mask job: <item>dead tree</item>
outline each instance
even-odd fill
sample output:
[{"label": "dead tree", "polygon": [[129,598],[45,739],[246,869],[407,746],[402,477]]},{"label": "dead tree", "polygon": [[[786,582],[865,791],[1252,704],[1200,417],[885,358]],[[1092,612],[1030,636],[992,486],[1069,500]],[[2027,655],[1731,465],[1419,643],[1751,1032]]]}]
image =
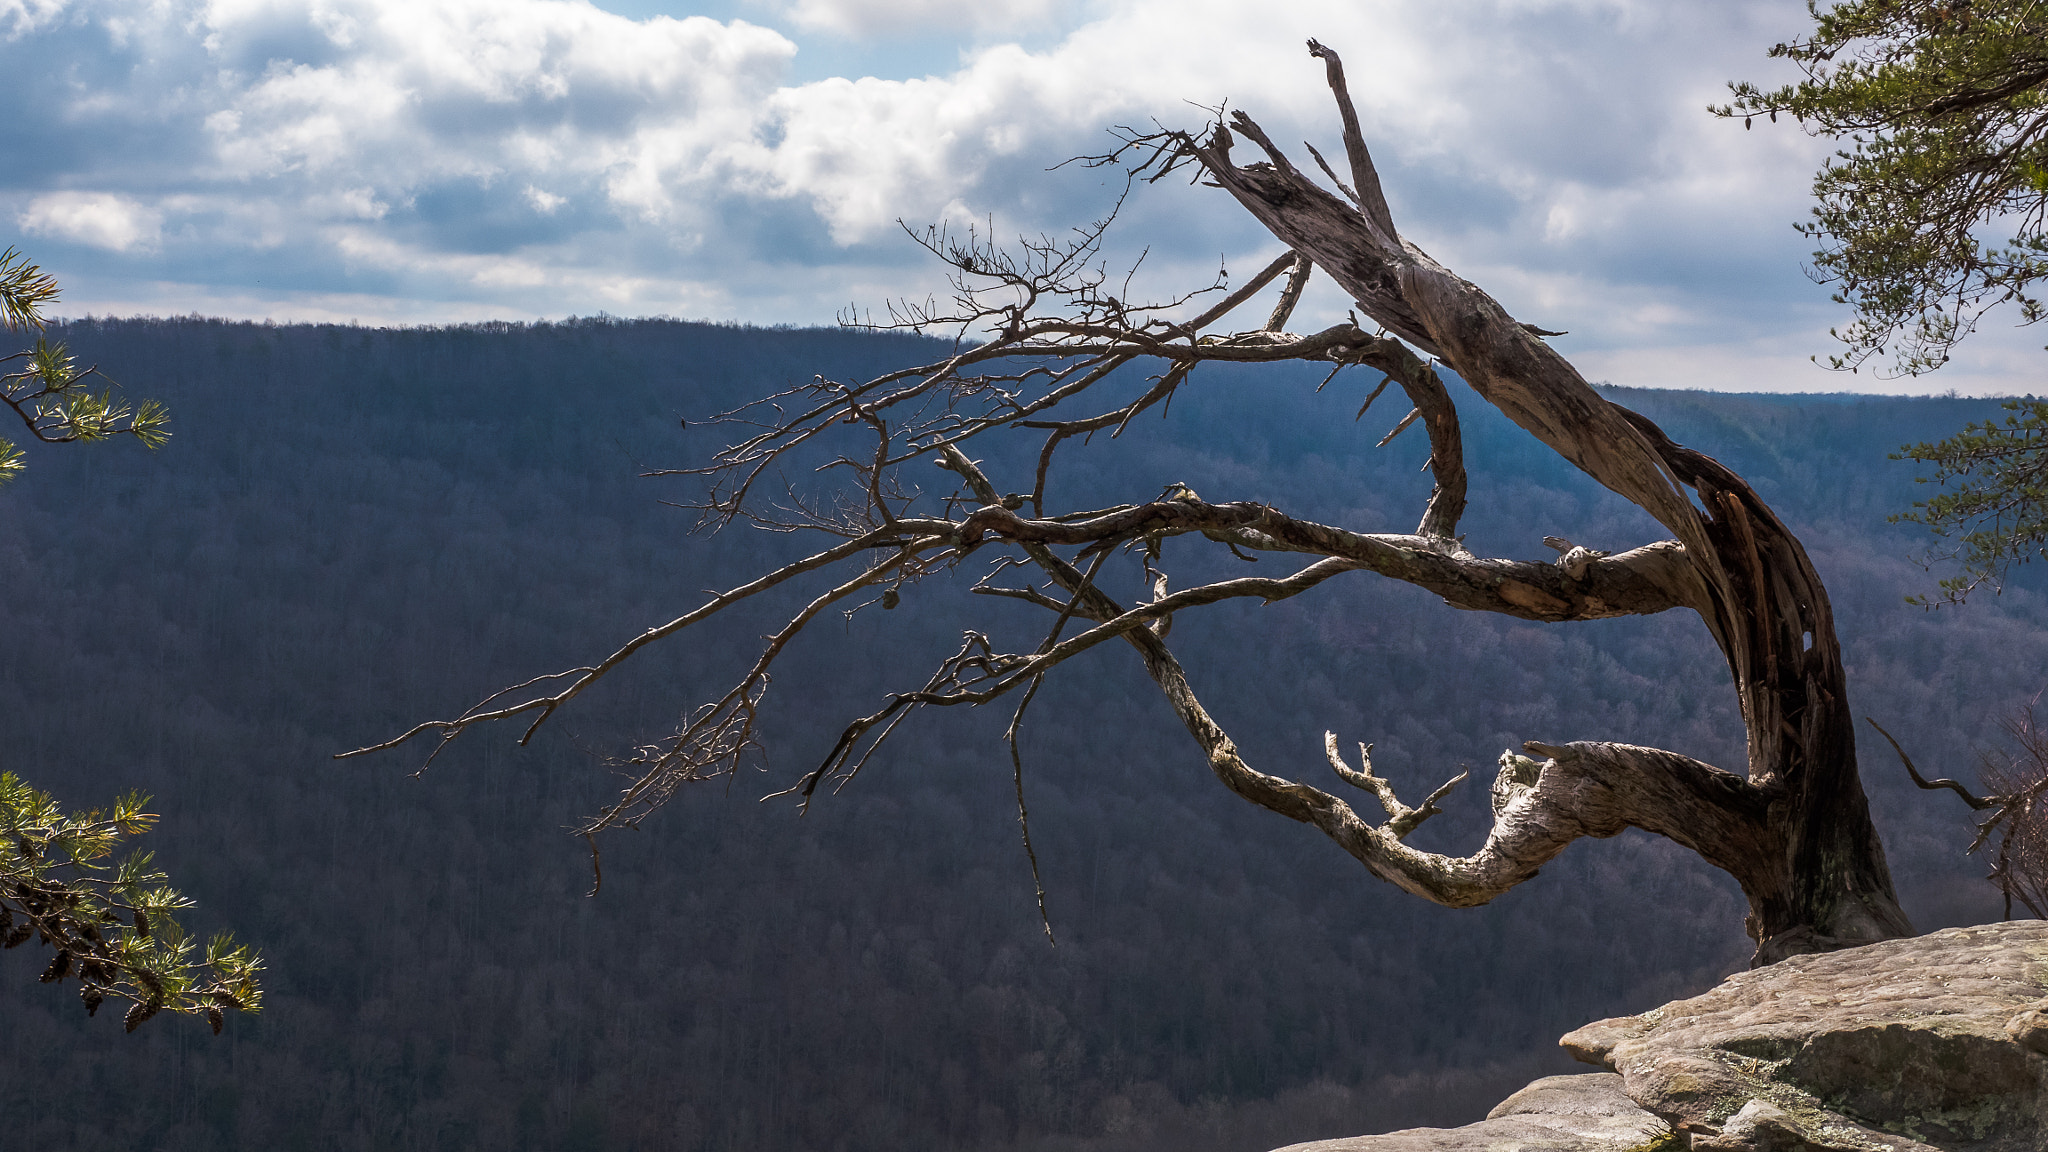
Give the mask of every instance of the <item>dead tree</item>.
[{"label": "dead tree", "polygon": [[1987,812],[1965,854],[1976,854],[1998,832],[2000,842],[1987,877],[2002,892],[2005,918],[2011,920],[2016,898],[2037,918],[2048,919],[2048,732],[2037,719],[2033,702],[2005,716],[2002,725],[2018,751],[1989,751],[1981,755],[1980,776],[1990,793],[1980,798],[1952,778],[1925,779],[1900,744],[1874,720],[1867,720],[1891,745],[1914,783],[1925,791],[1952,790],[1974,812]]},{"label": "dead tree", "polygon": [[[1350,184],[1310,149],[1334,193],[1297,168],[1243,111],[1196,132],[1123,130],[1116,150],[1089,162],[1120,165],[1138,182],[1183,173],[1230,194],[1289,249],[1284,256],[1207,308],[1204,294],[1142,306],[1116,297],[1099,261],[1103,225],[1006,253],[977,236],[928,231],[919,240],[954,268],[955,307],[900,307],[880,326],[956,336],[952,356],[861,383],[823,380],[728,415],[751,430],[705,466],[707,523],[745,522],[834,538],[814,554],[725,592],[591,665],[531,681],[352,756],[432,733],[444,744],[479,723],[523,717],[532,731],[633,653],[742,601],[818,573],[825,583],[768,640],[756,663],[722,696],[687,716],[674,734],[628,759],[638,778],[586,831],[636,823],[686,783],[730,772],[753,744],[770,667],[810,621],[851,604],[895,608],[921,578],[994,557],[975,592],[1037,604],[1048,620],[1035,645],[1009,650],[977,631],[929,677],[849,724],[833,749],[790,790],[807,797],[823,782],[855,774],[916,708],[1017,700],[1010,742],[1041,679],[1071,657],[1110,640],[1131,646],[1225,786],[1251,802],[1321,830],[1379,878],[1447,907],[1482,905],[1529,878],[1573,841],[1637,828],[1675,840],[1736,878],[1747,897],[1756,964],[1909,934],[1860,783],[1840,652],[1826,592],[1801,544],[1740,476],[1596,393],[1543,336],[1398,234],[1333,52],[1314,41],[1340,113]],[[1742,775],[1664,750],[1598,741],[1535,742],[1502,756],[1487,841],[1465,858],[1420,851],[1404,842],[1444,792],[1409,808],[1366,758],[1353,767],[1327,737],[1328,767],[1385,808],[1380,824],[1337,795],[1250,765],[1199,699],[1165,640],[1173,614],[1234,597],[1279,600],[1358,570],[1412,583],[1460,608],[1557,623],[1686,609],[1697,614],[1729,663],[1747,734],[1748,762]],[[1369,534],[1309,521],[1254,501],[1211,502],[1178,485],[1156,499],[1084,511],[1047,507],[1046,477],[1063,442],[1115,430],[1161,404],[1203,363],[1300,361],[1373,368],[1405,394],[1430,444],[1434,488],[1413,534]],[[1647,511],[1671,536],[1612,554],[1546,538],[1559,555],[1545,560],[1476,557],[1457,537],[1467,486],[1458,416],[1436,363],[1588,476]],[[1288,576],[1233,578],[1172,592],[1153,562],[1169,536],[1252,555],[1298,555],[1307,561]],[[849,478],[840,501],[760,499],[777,469],[853,433],[863,445],[830,461]],[[1008,491],[968,455],[975,438],[1018,428],[1045,436],[1031,484]],[[1320,267],[1378,330],[1351,318],[1306,335],[1287,329],[1305,280]],[[1121,552],[1145,566],[1152,599],[1126,606],[1098,586],[1102,565]],[[1256,331],[1217,327],[1283,275],[1278,303]],[[1134,399],[1102,400],[1132,377],[1125,366],[1156,367]],[[953,473],[948,496],[922,492],[931,463]],[[1239,163],[1245,141],[1263,158]]]}]

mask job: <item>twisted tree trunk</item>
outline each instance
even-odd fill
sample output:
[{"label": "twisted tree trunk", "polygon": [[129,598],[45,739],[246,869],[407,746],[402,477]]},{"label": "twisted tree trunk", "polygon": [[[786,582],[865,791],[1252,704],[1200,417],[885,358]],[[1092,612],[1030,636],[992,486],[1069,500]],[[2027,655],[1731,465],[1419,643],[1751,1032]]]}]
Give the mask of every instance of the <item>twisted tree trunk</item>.
[{"label": "twisted tree trunk", "polygon": [[[839,603],[896,608],[919,579],[995,554],[979,593],[1027,601],[1053,616],[1034,649],[1002,652],[979,630],[919,688],[889,694],[877,712],[853,720],[821,762],[790,789],[808,798],[825,778],[856,774],[910,710],[1021,698],[1008,732],[1022,802],[1015,733],[1041,679],[1064,661],[1112,639],[1131,644],[1222,782],[1244,798],[1320,829],[1380,878],[1449,907],[1481,905],[1528,879],[1574,840],[1638,828],[1673,839],[1735,877],[1748,897],[1756,963],[1909,934],[1859,782],[1840,655],[1826,592],[1799,542],[1738,476],[1600,396],[1532,329],[1398,235],[1333,54],[1312,42],[1338,99],[1353,187],[1329,173],[1349,203],[1307,179],[1242,112],[1201,139],[1174,130],[1132,135],[1105,163],[1140,154],[1133,177],[1197,163],[1290,249],[1201,315],[1174,321],[1192,297],[1144,307],[1104,294],[1093,268],[1105,220],[1069,242],[1029,242],[1020,256],[932,231],[921,242],[956,270],[956,311],[905,305],[898,327],[977,334],[939,361],[852,383],[817,380],[728,417],[749,431],[694,474],[712,477],[703,508],[711,525],[739,520],[837,539],[831,547],[723,592],[592,664],[511,687],[452,719],[429,721],[359,754],[434,732],[442,745],[475,725],[523,716],[533,729],[641,648],[786,582],[831,569],[834,583],[790,616],[735,685],[628,760],[638,777],[585,831],[636,823],[688,782],[731,772],[752,747],[771,665],[813,619]],[[1420,851],[1404,843],[1450,786],[1410,808],[1365,759],[1355,768],[1325,739],[1330,769],[1386,809],[1377,826],[1337,795],[1251,767],[1204,707],[1165,641],[1172,614],[1235,597],[1286,598],[1358,570],[1412,583],[1464,608],[1556,623],[1691,608],[1729,661],[1748,734],[1744,776],[1665,751],[1609,742],[1531,743],[1502,757],[1487,842],[1464,858]],[[1171,397],[1193,369],[1208,360],[1370,365],[1398,384],[1414,407],[1390,436],[1419,423],[1430,440],[1434,491],[1413,534],[1372,534],[1307,521],[1260,502],[1205,503],[1183,484],[1146,503],[1048,514],[1046,472],[1061,442],[1122,426]],[[1432,365],[1415,350],[1448,364],[1487,401],[1596,481],[1648,511],[1672,536],[1609,556],[1550,537],[1555,562],[1473,556],[1456,536],[1468,494],[1457,410]],[[835,505],[764,510],[747,501],[768,468],[850,429],[874,441],[831,462],[856,479]],[[1312,560],[1284,578],[1232,578],[1171,593],[1153,562],[1168,537]],[[961,446],[977,435],[1025,427],[1047,433],[1030,493],[1000,489]],[[1284,331],[1310,270],[1320,265],[1389,336],[1343,322],[1307,336]],[[1120,544],[1141,557],[1152,600],[1127,607],[1105,594],[1094,576]],[[1141,358],[1167,364],[1137,398],[1075,417],[1091,390]],[[1278,304],[1261,330],[1204,331],[1291,269]],[[965,485],[933,508],[900,470],[914,462],[940,463]],[[1017,566],[1035,566],[1051,584],[1008,588],[987,581]],[[1256,143],[1267,159],[1239,166],[1230,155],[1239,135]]]},{"label": "twisted tree trunk", "polygon": [[[1727,659],[1739,697],[1748,740],[1747,780],[1670,753],[1611,744],[1531,745],[1552,760],[1530,786],[1534,802],[1514,827],[1497,828],[1494,841],[1504,857],[1473,890],[1490,894],[1510,874],[1530,873],[1577,835],[1611,835],[1628,825],[1673,838],[1737,878],[1750,902],[1748,931],[1758,944],[1755,962],[1914,934],[1900,907],[1859,779],[1841,655],[1826,591],[1800,542],[1740,477],[1704,454],[1674,444],[1652,421],[1601,398],[1568,362],[1479,288],[1459,278],[1397,234],[1351,108],[1337,54],[1312,43],[1339,102],[1356,192],[1348,205],[1296,170],[1250,118],[1238,112],[1231,125],[1262,148],[1268,160],[1240,166],[1232,161],[1233,135],[1225,126],[1188,146],[1214,179],[1283,242],[1329,272],[1372,320],[1443,362],[1509,418],[1604,486],[1646,510],[1682,544],[1685,572],[1663,577],[1677,601],[1698,612]],[[1462,886],[1457,871],[1427,867],[1414,876],[1434,899]]]}]

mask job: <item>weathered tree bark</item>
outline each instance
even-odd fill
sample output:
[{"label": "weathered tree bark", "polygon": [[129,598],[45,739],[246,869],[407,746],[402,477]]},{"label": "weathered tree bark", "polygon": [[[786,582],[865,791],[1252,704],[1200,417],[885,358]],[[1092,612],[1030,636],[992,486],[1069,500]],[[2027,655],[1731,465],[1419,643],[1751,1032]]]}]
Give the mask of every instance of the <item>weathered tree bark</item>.
[{"label": "weathered tree bark", "polygon": [[[1568,362],[1479,288],[1459,278],[1396,233],[1348,99],[1338,56],[1315,43],[1341,108],[1358,205],[1345,204],[1296,170],[1249,117],[1237,112],[1232,125],[1263,148],[1268,160],[1241,166],[1232,161],[1233,135],[1223,126],[1190,148],[1215,180],[1287,245],[1330,273],[1374,321],[1441,360],[1510,419],[1606,487],[1641,507],[1674,534],[1692,578],[1686,604],[1698,612],[1726,657],[1739,695],[1749,745],[1747,780],[1671,754],[1604,743],[1530,748],[1551,757],[1529,795],[1528,810],[1506,821],[1469,868],[1421,867],[1395,852],[1372,853],[1394,867],[1389,879],[1447,903],[1464,903],[1523,879],[1574,835],[1608,836],[1629,825],[1673,838],[1736,877],[1748,898],[1757,962],[1913,934],[1899,906],[1859,779],[1841,656],[1826,591],[1799,541],[1741,478],[1711,458],[1671,442],[1654,423],[1600,397]],[[1263,792],[1252,798],[1318,824],[1312,811]],[[1341,824],[1324,830],[1345,842],[1358,834]]]},{"label": "weathered tree bark", "polygon": [[[747,434],[691,474],[711,477],[706,520],[837,536],[836,545],[728,590],[591,665],[511,687],[450,720],[429,721],[364,753],[432,732],[444,743],[479,723],[529,716],[529,732],[635,652],[743,600],[830,567],[835,583],[792,614],[730,691],[689,714],[673,735],[627,759],[639,776],[585,831],[635,823],[689,782],[729,773],[752,746],[770,666],[814,618],[845,603],[895,609],[918,579],[994,552],[990,576],[1022,566],[1043,573],[1043,587],[976,586],[976,592],[1034,603],[1055,618],[1034,650],[1006,652],[975,630],[921,689],[890,694],[879,711],[851,722],[822,762],[789,790],[808,798],[824,779],[855,775],[911,709],[1022,698],[1007,732],[1022,800],[1016,731],[1041,679],[1065,660],[1115,639],[1131,644],[1224,785],[1248,800],[1319,829],[1381,878],[1445,906],[1481,905],[1529,878],[1573,841],[1637,828],[1672,839],[1736,878],[1747,897],[1756,963],[1909,934],[1860,785],[1839,649],[1825,588],[1797,539],[1737,475],[1599,395],[1530,327],[1398,235],[1333,53],[1310,42],[1325,64],[1343,123],[1351,186],[1315,157],[1349,203],[1301,174],[1244,113],[1201,137],[1170,131],[1131,135],[1110,162],[1137,151],[1133,178],[1196,163],[1289,248],[1255,277],[1191,319],[1175,321],[1194,297],[1140,306],[1104,292],[1096,248],[1107,220],[1070,241],[1026,242],[1021,256],[932,230],[920,242],[955,268],[956,312],[903,304],[890,327],[966,336],[945,360],[850,384],[819,379],[730,416]],[[1558,623],[1687,608],[1697,613],[1729,662],[1747,731],[1748,769],[1742,776],[1667,751],[1605,742],[1536,743],[1504,755],[1492,791],[1494,825],[1483,847],[1465,858],[1418,851],[1404,842],[1451,785],[1410,808],[1365,758],[1353,768],[1326,738],[1328,767],[1387,810],[1377,826],[1336,795],[1251,767],[1203,705],[1164,640],[1174,613],[1241,596],[1274,601],[1363,570],[1431,590],[1454,607]],[[1434,489],[1413,534],[1372,534],[1306,521],[1260,502],[1207,503],[1179,483],[1148,502],[1049,515],[1046,472],[1062,442],[1117,432],[1138,414],[1168,403],[1192,370],[1209,360],[1369,365],[1399,387],[1413,407],[1387,440],[1418,424],[1428,436]],[[1456,537],[1468,492],[1457,410],[1434,368],[1416,350],[1454,369],[1480,396],[1593,479],[1644,509],[1672,535],[1610,556],[1551,537],[1555,561],[1475,557]],[[748,494],[770,469],[851,429],[874,443],[826,462],[854,478],[838,502],[763,510]],[[1170,537],[1313,559],[1288,576],[1225,579],[1169,594],[1160,545]],[[1046,432],[1030,493],[1002,491],[960,445],[1004,427]],[[1325,269],[1386,332],[1376,336],[1347,321],[1304,336],[1283,331],[1313,267]],[[1166,362],[1135,399],[1078,418],[1060,406],[1079,403],[1138,360]],[[1139,555],[1153,599],[1126,608],[1096,585],[1097,571],[1119,549]],[[1204,331],[1286,273],[1286,287],[1262,329],[1225,333]],[[932,499],[901,467],[921,460],[956,473],[964,490]],[[1239,135],[1258,144],[1267,159],[1239,166],[1231,156]]]}]

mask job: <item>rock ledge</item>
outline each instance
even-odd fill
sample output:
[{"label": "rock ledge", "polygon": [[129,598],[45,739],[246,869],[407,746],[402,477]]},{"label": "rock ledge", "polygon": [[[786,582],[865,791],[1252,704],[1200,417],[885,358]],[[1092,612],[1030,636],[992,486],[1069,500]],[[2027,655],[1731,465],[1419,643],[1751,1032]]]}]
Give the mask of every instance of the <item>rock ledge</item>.
[{"label": "rock ledge", "polygon": [[1541,1079],[1503,1102],[1482,1122],[1453,1130],[1424,1129],[1296,1145],[1282,1152],[1829,1152],[2034,1152],[2048,1148],[2048,922],[2026,921],[1955,929],[1823,955],[1797,957],[1731,977],[1707,993],[1636,1016],[1599,1021],[1568,1034],[1560,1043],[1576,1057],[1612,1072]]}]

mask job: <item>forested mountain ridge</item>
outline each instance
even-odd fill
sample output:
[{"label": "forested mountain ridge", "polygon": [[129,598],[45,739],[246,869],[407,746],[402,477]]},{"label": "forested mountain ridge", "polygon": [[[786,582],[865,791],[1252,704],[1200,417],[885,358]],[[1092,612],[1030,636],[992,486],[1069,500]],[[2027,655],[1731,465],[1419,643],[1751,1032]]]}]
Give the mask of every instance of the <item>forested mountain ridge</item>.
[{"label": "forested mountain ridge", "polygon": [[[606,839],[604,891],[590,900],[587,851],[562,829],[606,802],[619,782],[600,763],[725,684],[770,615],[740,616],[650,652],[518,750],[511,729],[466,738],[417,780],[408,753],[336,765],[327,758],[536,674],[584,663],[778,554],[786,540],[741,529],[692,538],[684,486],[636,472],[692,463],[714,432],[677,424],[817,374],[862,378],[934,353],[912,338],[644,321],[401,330],[137,320],[74,322],[55,334],[130,388],[170,403],[176,435],[165,449],[35,459],[35,480],[0,492],[0,560],[12,589],[0,665],[0,762],[81,807],[135,785],[157,793],[162,860],[201,903],[190,924],[231,923],[271,961],[270,1008],[217,1041],[175,1026],[127,1039],[18,973],[0,1004],[18,1055],[0,1096],[12,1140],[94,1148],[1262,1148],[1311,1137],[1469,1119],[1532,1075],[1570,1067],[1553,1043],[1568,1028],[1695,991],[1742,963],[1741,902],[1723,877],[1668,844],[1635,835],[1575,847],[1535,882],[1484,909],[1451,913],[1375,883],[1333,846],[1222,792],[1128,655],[1105,648],[1051,680],[1024,741],[1033,824],[1060,947],[1047,948],[1036,922],[995,715],[922,715],[892,756],[807,815],[753,801],[814,761],[843,721],[923,676],[958,636],[910,614],[866,613],[814,639],[769,696],[778,720],[770,773],[685,797],[637,832]],[[1528,738],[1637,740],[1740,767],[1728,676],[1696,620],[1681,616],[1548,627],[1474,616],[1362,573],[1290,602],[1188,615],[1174,640],[1204,696],[1266,770],[1321,780],[1321,732],[1376,742],[1375,760],[1408,791]],[[1933,580],[1907,559],[1921,536],[1882,522],[1914,497],[1911,470],[1885,453],[1991,412],[1993,401],[1743,397],[1617,389],[1608,394],[1743,473],[1803,536],[1833,595],[1857,709],[1884,722],[1927,765],[1962,774],[1999,714],[2048,683],[2047,606],[2028,583],[1958,612],[1923,613],[1902,603]],[[1401,413],[1392,403],[1350,423],[1370,376],[1203,369],[1163,419],[1134,424],[1118,454],[1079,450],[1071,474],[1112,501],[1152,497],[1167,480],[1363,530],[1408,530],[1425,484],[1419,436],[1371,447]],[[1572,472],[1456,386],[1474,476],[1467,544],[1482,554],[1541,558],[1546,533],[1613,551],[1654,538],[1649,520]],[[1885,751],[1864,745],[1864,774],[1907,909],[1922,930],[1997,915],[1958,807],[1914,792]],[[1483,788],[1471,785],[1417,841],[1468,848],[1485,826]]]}]

